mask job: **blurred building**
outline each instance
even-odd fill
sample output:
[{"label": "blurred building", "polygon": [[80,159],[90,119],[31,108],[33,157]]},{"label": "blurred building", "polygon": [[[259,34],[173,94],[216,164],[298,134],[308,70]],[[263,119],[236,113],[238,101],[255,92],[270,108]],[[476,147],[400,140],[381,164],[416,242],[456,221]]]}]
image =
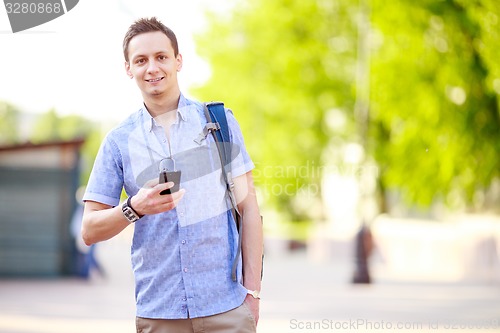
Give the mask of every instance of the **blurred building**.
[{"label": "blurred building", "polygon": [[38,144],[25,144],[0,147],[0,276],[53,276],[68,275],[74,273],[74,263],[75,243],[70,230],[70,221],[76,206],[75,193],[78,189],[80,172],[79,168],[80,150],[84,140],[79,140]]}]

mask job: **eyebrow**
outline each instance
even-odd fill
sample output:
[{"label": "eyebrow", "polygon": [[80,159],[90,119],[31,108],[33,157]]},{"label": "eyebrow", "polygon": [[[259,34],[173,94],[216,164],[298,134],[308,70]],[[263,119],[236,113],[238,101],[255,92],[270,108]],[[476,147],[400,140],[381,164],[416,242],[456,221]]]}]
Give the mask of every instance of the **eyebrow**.
[{"label": "eyebrow", "polygon": [[[131,61],[133,61],[138,58],[144,57],[148,57],[147,55],[143,54],[137,54],[139,55],[135,55],[129,59],[131,59]],[[168,52],[166,51],[159,51],[154,53],[154,56],[163,55],[167,55],[168,57]]]}]

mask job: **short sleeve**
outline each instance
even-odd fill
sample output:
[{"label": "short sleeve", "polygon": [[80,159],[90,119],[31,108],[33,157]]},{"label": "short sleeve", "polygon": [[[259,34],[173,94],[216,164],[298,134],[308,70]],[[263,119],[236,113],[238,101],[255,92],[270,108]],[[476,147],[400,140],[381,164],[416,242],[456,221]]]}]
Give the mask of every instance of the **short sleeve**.
[{"label": "short sleeve", "polygon": [[87,185],[85,194],[83,198],[84,201],[94,201],[112,206],[117,206],[119,203],[124,181],[122,161],[120,152],[117,146],[112,139],[108,135],[103,142],[96,157],[92,171]]}]

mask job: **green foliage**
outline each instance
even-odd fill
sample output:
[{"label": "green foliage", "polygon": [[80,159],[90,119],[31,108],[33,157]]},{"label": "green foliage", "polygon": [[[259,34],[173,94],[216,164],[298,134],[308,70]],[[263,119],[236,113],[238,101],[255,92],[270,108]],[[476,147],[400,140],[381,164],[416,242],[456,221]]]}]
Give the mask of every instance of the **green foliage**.
[{"label": "green foliage", "polygon": [[[102,139],[102,132],[89,120],[77,115],[59,116],[53,108],[45,113],[39,116],[32,128],[29,139],[32,143],[41,143],[53,141],[68,141],[80,138],[85,138],[81,153],[82,158],[80,184],[86,184]],[[17,109],[9,103],[0,101],[0,144],[11,145],[27,139],[21,137],[20,130],[22,112]]]},{"label": "green foliage", "polygon": [[19,140],[18,127],[20,112],[12,105],[4,101],[0,101],[0,144],[11,144],[16,142]]},{"label": "green foliage", "polygon": [[39,117],[33,128],[30,139],[32,142],[37,143],[60,140],[68,140],[85,137],[91,131],[91,122],[77,115],[70,115],[62,117],[59,116],[53,108]]},{"label": "green foliage", "polygon": [[410,202],[428,205],[438,198],[453,205],[461,198],[472,202],[477,191],[485,189],[499,175],[500,125],[497,92],[494,91],[494,82],[500,78],[495,54],[500,42],[499,30],[500,7],[493,1],[423,1],[394,0],[389,7],[386,0],[373,0],[373,29],[384,42],[373,52],[371,68],[371,135],[373,139],[371,149],[382,168],[382,181],[386,187],[399,188]]},{"label": "green foliage", "polygon": [[[454,205],[462,201],[473,202],[476,193],[486,190],[493,181],[499,178],[500,154],[500,122],[499,118],[500,68],[497,51],[500,47],[500,3],[496,0],[364,0],[370,11],[370,92],[369,126],[366,151],[379,164],[381,188],[400,191],[409,202],[426,206],[438,200]],[[209,61],[213,75],[207,84],[193,91],[201,100],[222,100],[233,109],[245,135],[251,155],[258,164],[255,173],[258,185],[264,190],[265,199],[298,220],[306,218],[295,211],[295,197],[306,184],[318,184],[321,174],[312,170],[332,155],[331,145],[361,140],[353,110],[356,98],[356,65],[360,3],[354,0],[268,1],[238,2],[231,16],[210,15],[209,29],[197,38],[199,53]],[[331,126],[339,117],[345,120],[343,126]]]},{"label": "green foliage", "polygon": [[199,53],[210,61],[212,72],[211,80],[204,86],[194,90],[194,94],[202,100],[222,100],[234,111],[246,139],[246,145],[257,165],[254,174],[257,184],[263,192],[266,202],[271,202],[284,212],[290,213],[294,219],[301,219],[294,210],[293,199],[297,193],[307,189],[308,184],[319,184],[320,176],[319,167],[322,154],[329,141],[329,133],[324,120],[326,112],[334,108],[351,109],[353,102],[353,92],[355,33],[352,8],[346,2],[320,1],[292,1],[286,0],[270,1],[259,0],[239,4],[229,19],[214,15],[210,16],[210,29],[197,38]]},{"label": "green foliage", "polygon": [[51,109],[39,117],[34,126],[31,134],[30,141],[37,143],[45,142],[50,141],[54,141],[60,139],[59,130],[59,124],[60,120],[55,110]]},{"label": "green foliage", "polygon": [[33,128],[32,134],[30,140],[35,143],[39,143],[51,141],[66,141],[81,138],[85,138],[85,142],[82,147],[81,152],[81,165],[80,184],[87,184],[94,161],[102,139],[102,134],[100,130],[96,128],[94,124],[89,120],[77,115],[59,116],[55,110],[51,109],[39,117]]}]

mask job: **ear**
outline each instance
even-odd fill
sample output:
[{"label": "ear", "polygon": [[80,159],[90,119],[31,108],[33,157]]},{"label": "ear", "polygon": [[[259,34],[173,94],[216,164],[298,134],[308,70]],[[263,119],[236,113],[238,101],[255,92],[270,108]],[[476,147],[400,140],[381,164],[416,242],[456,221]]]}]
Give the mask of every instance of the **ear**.
[{"label": "ear", "polygon": [[127,60],[124,65],[125,65],[126,74],[132,79],[133,79],[133,75],[131,71],[130,70],[130,64]]},{"label": "ear", "polygon": [[183,62],[182,55],[179,53],[176,58],[177,66],[177,72],[180,72],[181,71]]}]

